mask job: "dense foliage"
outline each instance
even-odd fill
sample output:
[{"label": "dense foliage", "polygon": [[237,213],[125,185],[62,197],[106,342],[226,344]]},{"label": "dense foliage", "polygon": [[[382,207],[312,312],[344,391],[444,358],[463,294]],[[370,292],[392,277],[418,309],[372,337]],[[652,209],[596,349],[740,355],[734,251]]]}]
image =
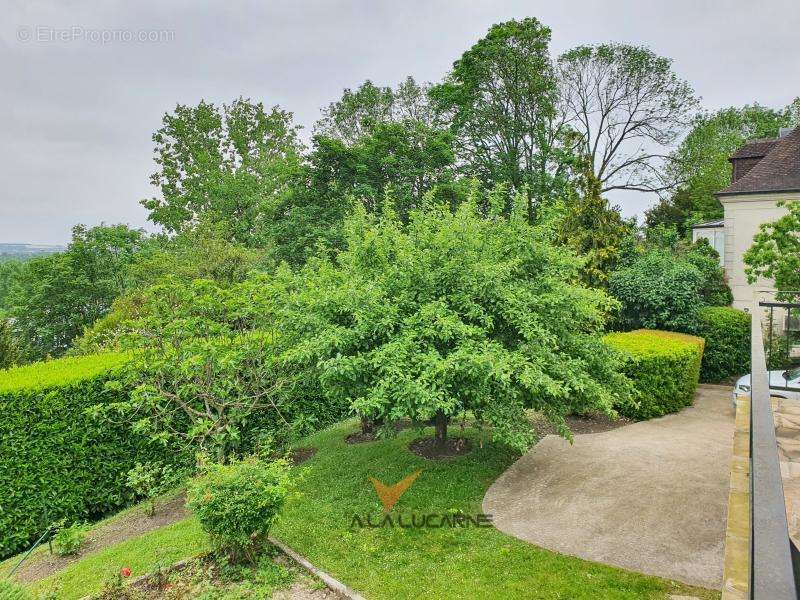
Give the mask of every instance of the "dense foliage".
[{"label": "dense foliage", "polygon": [[785,206],[788,212],[774,222],[762,224],[758,232],[754,237],[754,243],[744,256],[748,280],[753,284],[759,276],[773,279],[776,289],[786,292],[797,292],[800,288],[800,202],[787,202],[779,205]]},{"label": "dense foliage", "polygon": [[16,277],[21,270],[24,264],[22,260],[16,259],[10,259],[8,260],[0,260],[0,318],[4,317],[10,307],[8,303],[8,298],[12,287]]},{"label": "dense foliage", "polygon": [[624,357],[624,372],[632,380],[636,392],[630,401],[617,406],[617,410],[625,416],[638,419],[647,419],[678,411],[692,404],[695,390],[699,380],[703,350],[703,338],[676,333],[653,330],[637,330],[624,333],[612,333],[605,336],[605,343],[620,352]]},{"label": "dense foliage", "polygon": [[279,513],[288,493],[289,479],[289,466],[285,461],[264,462],[252,458],[225,465],[213,463],[205,465],[203,472],[188,483],[187,504],[197,517],[202,527],[209,535],[217,551],[226,555],[235,563],[245,560],[253,565],[261,552],[268,544],[268,534]]},{"label": "dense foliage", "polygon": [[335,139],[315,137],[315,150],[312,156],[314,167],[313,188],[323,195],[337,194],[349,196],[358,201],[369,211],[374,211],[383,204],[387,191],[395,203],[395,209],[402,215],[417,206],[426,192],[434,188],[452,182],[455,162],[454,139],[450,132],[430,127],[423,122],[409,120],[398,123],[378,123],[371,127],[369,133],[350,145]]},{"label": "dense foliage", "polygon": [[10,323],[4,320],[0,320],[0,369],[6,369],[17,364],[21,358],[21,353]]},{"label": "dense foliage", "polygon": [[393,123],[416,123],[435,128],[440,123],[440,118],[428,98],[428,85],[420,85],[410,76],[394,87],[378,87],[368,79],[355,90],[345,89],[340,99],[322,110],[322,118],[314,125],[314,133],[318,136],[340,141],[346,145],[352,145],[372,134],[378,125]]},{"label": "dense foliage", "polygon": [[150,212],[150,219],[170,232],[181,232],[192,228],[200,221],[224,227],[233,241],[258,246],[267,244],[264,216],[273,204],[282,202],[284,195],[291,193],[292,183],[298,175],[301,148],[291,114],[276,107],[268,112],[262,104],[241,98],[220,107],[202,100],[196,107],[177,105],[174,112],[163,117],[163,127],[153,135],[158,170],[151,177],[151,183],[160,189],[162,196],[141,201]]},{"label": "dense foliage", "polygon": [[125,485],[125,473],[137,459],[163,458],[161,449],[150,445],[145,437],[133,433],[117,422],[96,420],[86,411],[96,404],[106,404],[120,399],[120,394],[106,388],[106,383],[116,377],[118,370],[128,359],[124,354],[107,354],[61,359],[0,372],[0,483],[0,556],[6,556],[20,549],[54,522],[63,518],[72,522],[106,513],[125,504],[131,496]]},{"label": "dense foliage", "polygon": [[616,325],[622,329],[647,328],[686,332],[691,332],[697,321],[697,311],[704,306],[727,305],[731,300],[731,293],[726,283],[715,251],[704,241],[688,246],[678,241],[674,230],[651,230],[654,236],[620,268],[609,276],[609,293],[622,303]]},{"label": "dense foliage", "polygon": [[13,330],[22,354],[28,360],[42,359],[49,355],[58,356],[66,352],[74,338],[81,334],[84,329],[108,311],[114,299],[127,289],[125,277],[126,269],[142,245],[143,232],[120,225],[87,228],[81,225],[74,227],[72,241],[65,252],[36,258],[26,261],[14,278],[7,296],[8,315],[13,318]]},{"label": "dense foliage", "polygon": [[347,248],[334,260],[313,260],[301,273],[302,282],[287,303],[284,320],[287,335],[294,335],[291,353],[295,360],[318,366],[321,384],[330,398],[350,401],[356,414],[389,423],[406,417],[421,420],[436,418],[439,442],[444,443],[447,421],[470,409],[479,422],[491,426],[494,437],[522,449],[528,446],[532,434],[523,410],[532,407],[544,412],[556,424],[563,425],[563,415],[582,409],[607,411],[626,394],[626,381],[616,373],[614,357],[596,336],[614,303],[602,292],[574,284],[581,261],[551,243],[548,231],[527,224],[525,198],[521,199],[510,218],[501,217],[499,205],[487,217],[479,214],[474,197],[452,213],[449,206],[432,202],[424,209],[411,212],[406,226],[389,210],[374,218],[359,210],[346,222]]},{"label": "dense foliage", "polygon": [[304,372],[287,368],[282,358],[284,341],[276,324],[276,314],[292,278],[290,271],[282,271],[273,278],[255,273],[240,283],[226,285],[206,280],[195,280],[187,283],[170,279],[137,293],[135,310],[111,315],[82,339],[85,348],[125,348],[135,350],[124,377],[124,386],[133,392],[121,401],[108,406],[108,410],[133,423],[136,429],[158,440],[192,450],[205,450],[221,461],[231,455],[241,455],[263,445],[283,446],[292,437],[342,418],[347,404],[328,401],[321,394],[314,379],[306,377]]},{"label": "dense foliage", "polygon": [[527,18],[520,21],[512,20],[492,26],[486,35],[462,55],[445,81],[430,91],[438,110],[447,115],[457,140],[461,160],[469,174],[478,177],[487,187],[506,182],[514,192],[528,188],[531,216],[535,200],[549,190],[554,146],[550,127],[556,113],[557,83],[549,51],[551,30],[534,18]]},{"label": "dense foliage", "polygon": [[703,307],[698,312],[697,324],[692,332],[706,340],[701,372],[701,382],[721,382],[732,376],[739,376],[750,372],[750,346],[751,318],[749,314],[734,308],[725,306]]}]

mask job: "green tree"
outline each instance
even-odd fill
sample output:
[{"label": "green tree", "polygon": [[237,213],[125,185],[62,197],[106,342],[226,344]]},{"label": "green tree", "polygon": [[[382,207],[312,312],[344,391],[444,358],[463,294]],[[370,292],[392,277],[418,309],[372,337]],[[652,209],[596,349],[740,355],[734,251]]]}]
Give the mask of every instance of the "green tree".
[{"label": "green tree", "polygon": [[786,292],[797,292],[800,288],[800,202],[786,202],[779,205],[787,207],[788,213],[774,222],[762,224],[754,238],[753,244],[743,257],[746,266],[745,270],[750,283],[755,283],[759,276],[774,280],[776,289]]},{"label": "green tree", "polygon": [[378,124],[412,122],[435,128],[438,126],[438,116],[428,98],[428,86],[419,84],[410,76],[394,88],[375,86],[369,79],[354,91],[346,88],[341,98],[324,109],[322,118],[315,124],[314,133],[319,136],[338,140],[347,145],[353,145],[364,137],[372,134]]},{"label": "green tree", "polygon": [[578,155],[588,157],[594,177],[599,183],[601,193],[616,189],[656,192],[671,188],[672,182],[665,180],[665,148],[674,142],[691,117],[697,103],[690,85],[675,74],[670,59],[658,56],[646,47],[621,44],[601,44],[594,46],[579,46],[561,55],[557,63],[560,92],[560,110],[564,115],[565,122],[579,133]]},{"label": "green tree", "polygon": [[315,138],[315,151],[311,161],[315,168],[313,184],[322,195],[351,197],[363,204],[368,211],[373,212],[381,206],[388,190],[402,216],[419,204],[425,194],[436,186],[452,183],[455,158],[453,137],[449,132],[432,128],[418,121],[406,121],[399,123],[379,123],[352,146],[331,138]]},{"label": "green tree", "polygon": [[602,195],[600,182],[595,178],[587,159],[583,172],[576,181],[576,190],[568,197],[563,208],[564,214],[558,225],[559,241],[573,248],[575,252],[583,257],[582,278],[587,285],[594,287],[605,286],[610,273],[616,269],[619,259],[627,241],[635,235],[635,224],[623,219],[618,208],[609,206],[608,202]]},{"label": "green tree", "polygon": [[503,182],[509,183],[511,192],[528,188],[530,202],[529,212],[531,217],[535,209],[533,199],[547,194],[553,184],[557,139],[562,131],[553,125],[556,116],[557,82],[548,51],[551,31],[533,17],[519,21],[513,20],[492,26],[487,35],[461,56],[444,82],[431,89],[430,93],[439,111],[446,115],[458,140],[459,158],[468,173],[477,177],[490,187]]},{"label": "green tree", "polygon": [[167,279],[138,293],[133,310],[117,323],[108,322],[107,329],[94,328],[94,339],[86,338],[85,343],[93,342],[100,348],[126,350],[133,356],[122,379],[123,388],[133,390],[125,401],[97,409],[98,413],[130,421],[134,428],[171,447],[189,452],[203,450],[222,461],[254,451],[262,442],[280,445],[316,427],[341,419],[344,413],[341,406],[324,400],[315,381],[304,371],[291,369],[281,357],[287,339],[278,328],[277,314],[296,278],[288,268],[281,268],[272,276],[254,272],[242,282],[230,285],[199,279],[189,282]]},{"label": "green tree", "polygon": [[580,264],[573,254],[552,244],[550,231],[528,225],[525,198],[519,198],[511,217],[503,217],[500,202],[490,207],[489,219],[481,215],[475,196],[452,211],[450,205],[430,200],[425,207],[411,211],[406,226],[388,206],[379,216],[370,216],[360,206],[346,224],[346,248],[333,260],[320,258],[310,261],[298,276],[302,279],[282,310],[282,331],[291,341],[290,360],[314,366],[328,397],[348,401],[359,416],[389,423],[406,417],[421,420],[435,419],[437,445],[445,446],[449,419],[470,410],[481,424],[489,425],[495,438],[523,450],[532,441],[525,408],[541,410],[567,434],[563,416],[575,411],[600,410],[611,413],[613,404],[627,391],[626,380],[617,374],[615,355],[599,341],[606,313],[615,305],[603,292],[574,285]]},{"label": "green tree", "polygon": [[11,259],[13,260],[0,261],[0,319],[9,308],[8,303],[9,295],[16,277],[22,269],[24,264],[22,260]]},{"label": "green tree", "polygon": [[182,232],[203,221],[225,228],[231,241],[253,246],[264,246],[269,242],[264,231],[264,215],[269,213],[271,205],[285,203],[285,196],[291,194],[300,173],[301,147],[291,114],[276,107],[267,112],[263,104],[240,98],[221,107],[202,101],[195,107],[178,105],[173,113],[164,115],[163,126],[153,136],[158,169],[151,177],[151,183],[160,189],[161,196],[143,200],[142,205],[150,211],[149,219],[162,226],[169,232]]},{"label": "green tree", "polygon": [[143,231],[131,229],[124,225],[102,225],[90,228],[78,224],[73,230],[72,240],[65,252],[36,258],[26,262],[14,280],[8,298],[15,336],[22,344],[24,359],[35,360],[63,354],[77,335],[108,311],[114,299],[126,290],[125,270],[141,246],[144,236]]},{"label": "green tree", "polygon": [[20,359],[20,354],[18,344],[14,337],[12,328],[9,322],[4,320],[0,319],[0,370],[8,368],[17,364]]},{"label": "green tree", "polygon": [[791,110],[781,111],[754,104],[739,108],[731,107],[697,116],[693,121],[690,131],[673,154],[670,167],[672,180],[679,182],[679,189],[669,198],[662,199],[656,207],[647,212],[647,224],[652,227],[658,224],[675,225],[686,232],[692,223],[721,218],[723,213],[722,207],[714,194],[731,183],[732,170],[728,158],[749,139],[776,137],[780,127],[791,124]]}]

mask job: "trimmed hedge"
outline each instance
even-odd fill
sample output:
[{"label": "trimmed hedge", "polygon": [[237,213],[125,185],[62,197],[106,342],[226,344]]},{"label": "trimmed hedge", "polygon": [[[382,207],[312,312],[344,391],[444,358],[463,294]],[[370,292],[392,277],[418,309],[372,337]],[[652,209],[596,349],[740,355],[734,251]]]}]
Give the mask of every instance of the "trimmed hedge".
[{"label": "trimmed hedge", "polygon": [[748,313],[731,307],[707,307],[699,310],[694,333],[705,339],[705,348],[700,375],[701,381],[713,383],[722,381],[732,376],[739,376],[750,372],[750,348],[751,318]]},{"label": "trimmed hedge", "polygon": [[128,359],[124,354],[103,354],[56,360],[0,371],[0,557],[5,557],[23,548],[49,525],[62,518],[72,521],[98,516],[120,507],[132,499],[125,483],[126,472],[138,461],[163,458],[165,450],[151,446],[146,438],[132,434],[126,425],[102,422],[91,417],[85,409],[100,403],[119,401],[121,392],[106,391],[104,385]]},{"label": "trimmed hedge", "polygon": [[604,337],[606,343],[624,356],[624,372],[632,381],[636,392],[632,402],[616,407],[623,416],[636,419],[647,419],[675,412],[692,404],[694,393],[698,383],[704,344],[703,338],[685,334],[655,330],[640,330],[609,334]]}]

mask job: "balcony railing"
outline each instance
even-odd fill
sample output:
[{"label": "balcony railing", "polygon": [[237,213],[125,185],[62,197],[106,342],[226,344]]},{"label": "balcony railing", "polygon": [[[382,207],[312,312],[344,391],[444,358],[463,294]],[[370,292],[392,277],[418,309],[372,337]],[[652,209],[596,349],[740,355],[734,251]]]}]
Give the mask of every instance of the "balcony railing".
[{"label": "balcony railing", "polygon": [[[783,486],[771,399],[770,379],[765,351],[763,318],[766,310],[768,317],[769,353],[774,352],[773,337],[775,324],[774,313],[776,309],[787,311],[787,322],[791,322],[793,309],[800,309],[800,304],[779,302],[756,302],[753,307],[751,323],[751,356],[750,465],[751,530],[750,543],[750,597],[755,600],[797,600],[800,596],[800,553],[789,535]],[[780,389],[789,389],[788,385]]]}]

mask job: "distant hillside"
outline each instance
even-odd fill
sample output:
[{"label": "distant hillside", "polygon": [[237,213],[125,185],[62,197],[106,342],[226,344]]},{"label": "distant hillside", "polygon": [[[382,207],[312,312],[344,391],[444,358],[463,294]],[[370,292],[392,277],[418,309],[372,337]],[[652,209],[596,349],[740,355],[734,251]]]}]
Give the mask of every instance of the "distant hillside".
[{"label": "distant hillside", "polygon": [[0,243],[0,261],[15,259],[24,259],[31,258],[35,256],[50,254],[66,250],[64,246],[54,245],[18,244]]}]

